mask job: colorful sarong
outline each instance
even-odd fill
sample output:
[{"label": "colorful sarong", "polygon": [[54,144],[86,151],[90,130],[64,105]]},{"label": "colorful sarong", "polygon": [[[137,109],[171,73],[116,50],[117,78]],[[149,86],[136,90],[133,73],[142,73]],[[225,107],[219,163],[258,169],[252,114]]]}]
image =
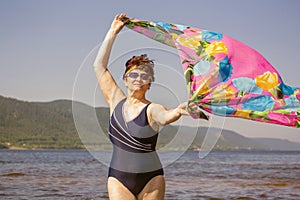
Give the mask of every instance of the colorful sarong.
[{"label": "colorful sarong", "polygon": [[[300,88],[291,87],[285,84],[279,74],[275,69],[263,56],[253,49],[242,43],[221,33],[208,31],[193,27],[169,23],[144,21],[136,19],[130,19],[126,26],[131,29],[159,42],[168,45],[177,49],[183,68],[189,95],[189,102],[196,103],[198,107],[210,113],[221,116],[242,118],[257,121],[295,127],[300,127]],[[198,112],[191,110],[191,115]],[[201,111],[201,117],[205,116]]]}]

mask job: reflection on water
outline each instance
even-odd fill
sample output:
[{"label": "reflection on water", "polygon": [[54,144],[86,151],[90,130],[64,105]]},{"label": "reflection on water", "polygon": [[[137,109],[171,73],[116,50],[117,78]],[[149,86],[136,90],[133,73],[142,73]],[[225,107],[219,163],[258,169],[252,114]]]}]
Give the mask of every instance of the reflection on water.
[{"label": "reflection on water", "polygon": [[[198,152],[188,151],[180,159],[165,168],[165,172],[167,184],[166,199],[211,199],[296,199],[300,199],[300,152],[236,152],[232,151],[220,152],[213,152],[203,159],[198,158]],[[29,150],[25,151],[19,150],[0,150],[0,199],[108,199],[106,186],[107,166],[103,165],[86,151],[82,150],[37,150],[33,151]],[[172,155],[172,152],[166,152],[160,155],[162,159],[167,158]]]}]

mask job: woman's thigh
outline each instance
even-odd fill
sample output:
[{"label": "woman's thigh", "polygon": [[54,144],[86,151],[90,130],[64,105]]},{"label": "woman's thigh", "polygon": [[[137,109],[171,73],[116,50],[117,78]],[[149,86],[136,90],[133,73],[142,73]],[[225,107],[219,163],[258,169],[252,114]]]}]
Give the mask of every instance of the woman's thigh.
[{"label": "woman's thigh", "polygon": [[160,175],[155,177],[150,180],[139,194],[138,196],[138,200],[154,200],[152,199],[158,200],[162,200],[164,199],[165,189],[165,181],[164,176]]},{"label": "woman's thigh", "polygon": [[136,200],[136,197],[123,185],[120,181],[113,177],[109,177],[108,180],[108,187],[109,199],[112,200]]}]

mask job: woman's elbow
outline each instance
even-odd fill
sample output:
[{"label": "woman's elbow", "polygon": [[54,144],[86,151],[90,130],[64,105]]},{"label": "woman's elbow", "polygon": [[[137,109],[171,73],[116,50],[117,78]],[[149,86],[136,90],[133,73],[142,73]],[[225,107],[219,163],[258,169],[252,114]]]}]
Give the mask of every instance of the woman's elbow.
[{"label": "woman's elbow", "polygon": [[159,122],[159,126],[165,126],[169,124],[168,121],[161,121],[163,122]]}]

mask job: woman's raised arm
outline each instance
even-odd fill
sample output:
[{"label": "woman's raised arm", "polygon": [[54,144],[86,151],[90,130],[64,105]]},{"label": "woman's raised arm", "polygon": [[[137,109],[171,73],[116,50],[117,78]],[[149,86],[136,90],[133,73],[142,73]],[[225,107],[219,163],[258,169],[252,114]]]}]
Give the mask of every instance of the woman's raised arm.
[{"label": "woman's raised arm", "polygon": [[114,42],[117,35],[121,30],[127,22],[125,14],[119,14],[121,15],[116,15],[113,21],[109,30],[106,35],[104,40],[99,50],[93,65],[100,88],[108,104],[112,111],[116,103],[118,103],[121,99],[125,98],[125,94],[123,92],[116,83],[111,74],[107,69],[107,67],[112,47]]}]

